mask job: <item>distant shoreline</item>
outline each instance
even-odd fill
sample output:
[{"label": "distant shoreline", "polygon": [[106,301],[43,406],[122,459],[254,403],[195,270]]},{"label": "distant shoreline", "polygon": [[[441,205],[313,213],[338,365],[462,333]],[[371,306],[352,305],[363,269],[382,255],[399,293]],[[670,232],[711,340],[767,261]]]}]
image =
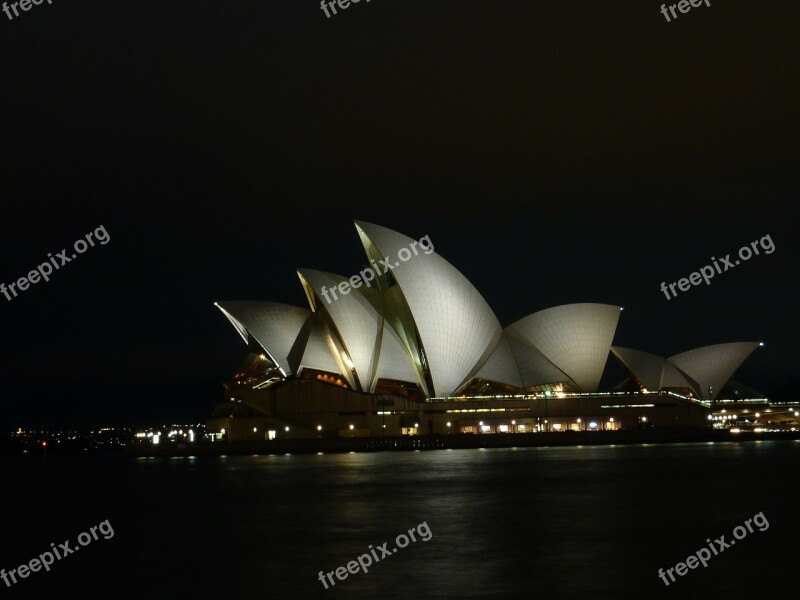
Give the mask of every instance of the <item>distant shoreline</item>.
[{"label": "distant shoreline", "polygon": [[187,457],[192,456],[257,455],[329,452],[333,453],[454,449],[598,445],[653,444],[774,440],[800,440],[800,431],[748,432],[732,433],[726,430],[692,429],[664,429],[642,430],[493,434],[468,434],[412,436],[297,439],[292,440],[199,442],[195,443],[155,445],[151,443],[135,444],[126,446],[126,454],[135,457]]}]

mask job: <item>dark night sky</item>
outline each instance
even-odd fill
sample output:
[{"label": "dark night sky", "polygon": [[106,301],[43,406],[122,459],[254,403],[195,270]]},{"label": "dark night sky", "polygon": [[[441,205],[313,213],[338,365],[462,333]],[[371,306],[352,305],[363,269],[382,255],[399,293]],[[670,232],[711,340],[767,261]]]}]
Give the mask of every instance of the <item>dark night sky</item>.
[{"label": "dark night sky", "polygon": [[[315,0],[268,2],[55,0],[9,21],[0,13],[3,157],[0,280],[9,284],[102,223],[111,236],[110,244],[94,248],[9,303],[0,296],[2,426],[98,425],[205,419],[244,352],[240,338],[211,304],[218,299],[261,299],[306,305],[294,270],[302,266],[353,275],[365,260],[352,220],[371,220],[416,238],[428,234],[436,249],[477,285],[504,325],[537,310],[568,302],[606,302],[625,306],[614,343],[667,355],[715,342],[766,340],[738,376],[760,390],[798,378],[797,338],[797,108],[800,104],[798,2],[714,2],[666,24],[656,2],[478,2],[470,0],[371,0],[327,20]],[[659,288],[769,233],[777,248],[667,302]],[[619,374],[610,368],[607,385]]]}]

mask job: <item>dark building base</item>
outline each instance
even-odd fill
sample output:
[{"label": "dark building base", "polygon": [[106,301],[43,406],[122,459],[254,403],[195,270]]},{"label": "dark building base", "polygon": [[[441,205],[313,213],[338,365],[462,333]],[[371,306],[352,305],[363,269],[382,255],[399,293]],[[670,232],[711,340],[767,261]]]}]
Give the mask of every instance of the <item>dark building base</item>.
[{"label": "dark building base", "polygon": [[334,452],[357,452],[411,450],[560,446],[716,442],[733,442],[763,440],[789,440],[800,439],[800,431],[748,432],[732,433],[726,430],[686,428],[636,430],[498,434],[411,436],[298,439],[279,439],[268,441],[255,440],[245,441],[200,442],[191,444],[135,444],[127,447],[127,453],[132,456],[143,457],[175,457],[301,453]]}]

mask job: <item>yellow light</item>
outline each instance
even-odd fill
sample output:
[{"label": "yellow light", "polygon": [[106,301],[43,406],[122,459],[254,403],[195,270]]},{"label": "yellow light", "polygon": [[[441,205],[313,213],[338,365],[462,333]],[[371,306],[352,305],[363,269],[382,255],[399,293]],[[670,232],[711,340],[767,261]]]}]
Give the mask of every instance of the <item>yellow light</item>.
[{"label": "yellow light", "polygon": [[349,427],[350,430],[353,430],[354,429],[354,425],[352,424],[350,424]]},{"label": "yellow light", "polygon": [[318,431],[321,431],[322,430],[322,426],[320,425],[318,425],[317,428]]}]

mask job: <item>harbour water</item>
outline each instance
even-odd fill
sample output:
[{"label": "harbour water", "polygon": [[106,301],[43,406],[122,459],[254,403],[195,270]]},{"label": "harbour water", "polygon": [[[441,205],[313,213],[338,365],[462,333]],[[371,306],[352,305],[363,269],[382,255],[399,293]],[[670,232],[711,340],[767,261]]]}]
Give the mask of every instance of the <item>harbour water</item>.
[{"label": "harbour water", "polygon": [[[398,598],[524,598],[783,597],[794,586],[798,521],[795,511],[800,441],[747,442],[448,450],[333,454],[167,458],[133,458],[121,456],[24,456],[2,458],[6,515],[0,567],[10,570],[107,519],[115,531],[112,539],[101,538],[9,587],[0,583],[5,598],[43,598],[73,590],[82,598]],[[723,534],[729,543],[734,529],[761,512],[770,525],[764,532],[757,529],[667,586],[658,576]],[[351,573],[325,588],[318,574],[332,572],[387,542],[390,550],[397,547],[395,538],[425,522],[431,539],[414,541],[369,566],[368,572]]]}]

